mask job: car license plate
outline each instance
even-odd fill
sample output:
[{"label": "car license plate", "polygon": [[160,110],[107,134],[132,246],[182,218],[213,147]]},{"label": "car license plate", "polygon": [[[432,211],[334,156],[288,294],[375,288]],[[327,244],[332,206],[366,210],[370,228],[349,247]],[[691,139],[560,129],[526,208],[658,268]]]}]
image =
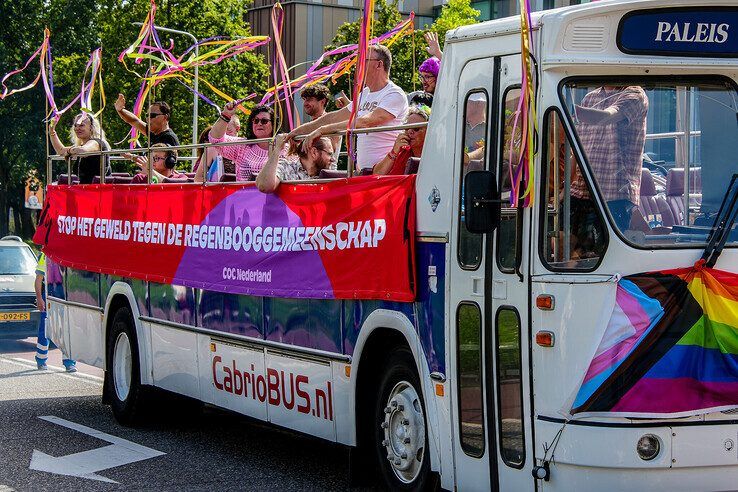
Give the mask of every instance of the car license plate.
[{"label": "car license plate", "polygon": [[25,321],[30,320],[30,312],[0,312],[0,322]]}]

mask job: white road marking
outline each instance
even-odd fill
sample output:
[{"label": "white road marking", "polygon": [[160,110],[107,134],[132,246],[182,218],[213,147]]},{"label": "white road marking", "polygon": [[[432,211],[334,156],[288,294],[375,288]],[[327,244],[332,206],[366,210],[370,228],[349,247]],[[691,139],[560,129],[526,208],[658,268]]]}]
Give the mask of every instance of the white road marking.
[{"label": "white road marking", "polygon": [[34,470],[112,483],[119,483],[111,479],[97,474],[96,472],[164,455],[166,453],[143,446],[121,438],[54,416],[39,416],[40,419],[74,430],[111,443],[112,445],[59,457],[53,457],[34,449],[29,469]]}]

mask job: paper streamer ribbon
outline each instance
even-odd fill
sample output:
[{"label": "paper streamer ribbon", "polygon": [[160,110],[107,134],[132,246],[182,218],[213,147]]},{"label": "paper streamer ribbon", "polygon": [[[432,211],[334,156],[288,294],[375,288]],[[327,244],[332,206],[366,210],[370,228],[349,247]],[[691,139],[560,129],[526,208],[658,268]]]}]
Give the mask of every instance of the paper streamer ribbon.
[{"label": "paper streamer ribbon", "polygon": [[275,98],[277,97],[278,75],[278,71],[281,76],[282,84],[281,84],[290,130],[293,130],[298,123],[293,117],[292,111],[293,99],[292,87],[290,82],[288,69],[282,47],[282,37],[284,17],[284,11],[281,4],[277,2],[272,9],[271,18],[271,22],[274,35],[274,47],[273,74],[275,86]]},{"label": "paper streamer ribbon", "polygon": [[[119,55],[118,60],[124,64],[125,68],[142,80],[133,108],[133,113],[140,119],[145,101],[152,88],[166,80],[173,79],[183,85],[205,102],[220,110],[219,106],[203,94],[192,87],[194,76],[191,71],[196,67],[207,65],[214,65],[266,44],[271,40],[268,36],[253,36],[233,39],[223,36],[216,36],[201,40],[189,47],[178,57],[172,53],[174,46],[172,39],[167,47],[162,43],[155,25],[156,7],[154,0],[150,4],[150,9],[135,41]],[[233,97],[218,89],[212,84],[199,77],[199,80],[217,95],[227,101],[234,101]],[[126,59],[132,59],[136,66],[148,61],[151,65],[142,75],[127,66]],[[139,136],[136,130],[132,127],[129,142],[133,148],[136,144]],[[195,49],[207,46],[208,50],[195,56]],[[242,111],[246,111],[244,107],[238,106]],[[254,93],[246,99],[254,98]]]},{"label": "paper streamer ribbon", "polygon": [[[96,82],[99,86],[101,98],[101,108],[93,115],[97,117],[105,107],[105,99],[101,67],[102,59],[100,47],[92,52],[87,62],[83,76],[80,91],[73,100],[62,109],[58,108],[54,95],[53,70],[51,50],[50,33],[49,29],[45,28],[43,42],[21,68],[11,71],[0,80],[3,90],[0,96],[0,101],[14,94],[28,90],[34,87],[41,81],[49,107],[49,112],[46,116],[47,120],[51,118],[58,119],[79,101],[83,111],[92,113],[92,97]],[[10,90],[6,84],[7,80],[16,75],[25,71],[38,57],[39,63],[39,70],[33,81],[26,86]]]},{"label": "paper streamer ribbon", "polygon": [[[510,163],[509,169],[511,185],[510,203],[512,207],[530,207],[533,203],[535,140],[537,133],[537,115],[535,103],[534,70],[532,63],[532,27],[530,0],[520,0],[522,77],[521,95],[515,117],[510,140],[508,159]],[[517,132],[521,133],[519,153],[516,160],[514,150]]]},{"label": "paper streamer ribbon", "polygon": [[[358,49],[358,44],[341,46],[325,52],[312,64],[305,74],[289,82],[290,87],[293,93],[302,88],[330,80],[335,83],[339,78],[347,73],[356,65]],[[371,40],[369,44],[382,44],[390,46],[406,35],[413,32],[414,13],[411,13],[408,19],[401,22],[391,30]],[[284,101],[283,97],[279,97],[279,91],[283,92],[284,84],[280,83],[268,89],[260,103],[265,104],[273,104],[276,89],[278,101]],[[340,55],[346,55],[338,60],[323,66],[324,61]]]}]

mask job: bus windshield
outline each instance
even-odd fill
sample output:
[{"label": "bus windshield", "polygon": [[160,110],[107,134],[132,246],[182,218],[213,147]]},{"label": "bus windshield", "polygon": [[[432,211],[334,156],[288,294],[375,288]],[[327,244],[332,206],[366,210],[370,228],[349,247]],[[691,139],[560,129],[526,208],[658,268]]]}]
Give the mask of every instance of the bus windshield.
[{"label": "bus windshield", "polygon": [[[596,192],[606,206],[612,224],[628,242],[639,247],[697,247],[706,243],[732,175],[738,170],[738,96],[731,80],[715,78],[678,81],[674,79],[615,80],[602,78],[570,81],[562,85],[562,99],[575,131]],[[571,175],[567,190],[572,200],[592,200],[585,176],[576,172]],[[734,245],[738,242],[738,230],[734,229],[727,244]]]}]

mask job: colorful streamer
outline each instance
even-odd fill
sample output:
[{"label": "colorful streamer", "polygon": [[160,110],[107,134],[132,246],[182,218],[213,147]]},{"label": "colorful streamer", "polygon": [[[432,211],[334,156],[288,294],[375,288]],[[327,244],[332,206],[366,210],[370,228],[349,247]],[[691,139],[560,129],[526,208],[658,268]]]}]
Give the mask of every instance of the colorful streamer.
[{"label": "colorful streamer", "polygon": [[[194,76],[191,71],[196,67],[217,64],[268,43],[271,39],[267,36],[254,36],[232,39],[222,36],[211,37],[197,42],[188,48],[179,56],[175,56],[172,52],[174,45],[171,39],[168,48],[163,45],[155,26],[156,6],[152,0],[150,9],[135,41],[119,55],[118,59],[130,72],[143,79],[133,107],[133,113],[140,118],[146,98],[152,89],[164,81],[171,79],[176,80],[208,104],[220,109],[214,102],[193,87]],[[126,59],[132,59],[136,66],[148,61],[150,65],[144,74],[140,74],[126,65]],[[202,82],[216,94],[227,101],[236,99],[199,77]],[[132,128],[130,141],[131,147],[135,146],[139,136],[136,130]],[[205,46],[208,50],[195,56],[195,50]],[[245,111],[244,107],[238,106],[241,110]],[[252,94],[249,98],[256,97]]]},{"label": "colorful streamer", "polygon": [[510,203],[512,207],[530,207],[533,203],[535,140],[537,132],[537,115],[535,103],[535,91],[534,82],[535,72],[532,63],[532,27],[530,0],[520,0],[521,22],[522,90],[512,130],[512,135],[521,135],[519,152],[516,156],[514,149],[517,138],[511,138],[508,153],[510,165],[509,169],[511,186]]},{"label": "colorful streamer", "polygon": [[[105,97],[102,79],[101,62],[101,47],[92,52],[87,62],[82,79],[81,89],[74,99],[63,108],[59,110],[54,95],[53,71],[49,28],[45,28],[42,44],[26,62],[22,68],[11,71],[0,80],[3,89],[0,101],[14,94],[28,90],[34,87],[41,81],[49,107],[49,112],[46,119],[53,118],[58,119],[79,101],[83,111],[92,112],[92,96],[97,82],[100,86],[101,107],[93,116],[98,116],[105,107]],[[39,72],[31,83],[23,87],[10,90],[5,83],[9,78],[26,70],[37,57],[39,61]]]},{"label": "colorful streamer", "polygon": [[291,131],[299,123],[293,116],[292,112],[293,98],[292,88],[289,77],[289,73],[282,47],[282,37],[284,18],[284,12],[281,4],[277,1],[272,10],[271,19],[272,27],[274,34],[274,45],[275,47],[273,65],[273,74],[275,86],[275,98],[277,97],[278,73],[281,75],[282,87],[289,126]]},{"label": "colorful streamer", "polygon": [[[325,52],[312,64],[305,74],[289,82],[293,93],[302,88],[329,80],[335,83],[339,78],[347,73],[357,65],[358,44],[352,44],[338,47]],[[369,44],[384,44],[389,47],[405,35],[413,32],[414,13],[411,13],[408,19],[401,22],[391,30],[371,40]],[[279,97],[279,91],[283,93],[284,83],[268,88],[260,104],[273,104],[276,90],[278,101],[285,100]],[[322,66],[326,60],[342,55],[346,55],[336,61]]]}]

